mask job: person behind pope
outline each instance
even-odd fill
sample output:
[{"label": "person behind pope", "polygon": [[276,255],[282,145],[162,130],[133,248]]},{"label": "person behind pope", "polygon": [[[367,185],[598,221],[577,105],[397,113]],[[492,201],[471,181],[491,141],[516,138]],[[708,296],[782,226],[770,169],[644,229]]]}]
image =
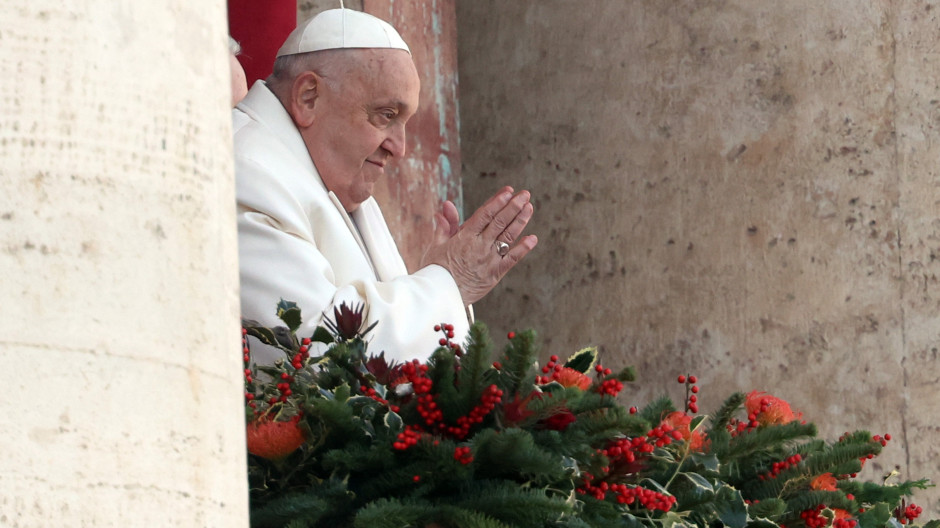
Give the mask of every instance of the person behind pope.
[{"label": "person behind pope", "polygon": [[229,39],[229,59],[231,86],[231,105],[233,108],[244,98],[248,91],[245,71],[242,66],[237,57],[241,50],[240,44],[230,36]]},{"label": "person behind pope", "polygon": [[[453,343],[463,343],[468,331],[467,307],[490,291],[508,271],[537,245],[537,237],[521,234],[533,213],[529,192],[503,188],[461,225],[455,205],[448,200],[436,217],[436,231],[419,269],[409,275],[376,201],[372,198],[373,186],[389,166],[405,156],[406,124],[418,107],[420,81],[408,47],[392,25],[365,13],[347,9],[325,10],[293,31],[278,52],[272,75],[265,81],[257,81],[233,112],[242,316],[271,326],[281,324],[274,311],[281,298],[298,303],[305,321],[297,336],[306,336],[343,301],[351,306],[364,304],[363,327],[378,323],[368,335],[370,353],[385,352],[387,359],[425,359],[438,345],[441,334],[433,326],[443,323],[454,325]],[[252,351],[256,363],[269,363],[278,357]]]}]

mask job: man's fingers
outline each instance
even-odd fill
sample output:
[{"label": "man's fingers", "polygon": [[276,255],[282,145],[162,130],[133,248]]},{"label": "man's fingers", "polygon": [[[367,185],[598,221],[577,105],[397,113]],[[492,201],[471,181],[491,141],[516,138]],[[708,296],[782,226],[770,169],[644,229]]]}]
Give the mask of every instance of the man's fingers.
[{"label": "man's fingers", "polygon": [[500,233],[496,235],[496,240],[512,245],[515,240],[519,237],[533,215],[534,209],[532,203],[526,203],[521,210],[507,227]]},{"label": "man's fingers", "polygon": [[506,255],[499,260],[499,275],[500,279],[513,267],[527,255],[530,251],[536,247],[538,240],[537,235],[527,235],[520,240],[519,243],[512,247]]},{"label": "man's fingers", "polygon": [[[521,229],[513,233],[505,233],[529,204],[530,195],[528,191],[521,191],[512,198],[493,218],[484,230],[482,235],[485,240],[502,240],[510,244],[521,232]],[[522,227],[528,222],[528,218],[525,218]],[[531,211],[527,214],[531,217]]]},{"label": "man's fingers", "polygon": [[464,227],[470,230],[472,234],[477,235],[481,234],[501,210],[513,199],[512,188],[507,186],[502,189],[488,200],[478,209],[473,214],[465,223]]},{"label": "man's fingers", "polygon": [[441,215],[445,221],[449,223],[449,228],[448,235],[451,236],[455,235],[460,226],[459,215],[456,206],[449,200],[444,203]]}]

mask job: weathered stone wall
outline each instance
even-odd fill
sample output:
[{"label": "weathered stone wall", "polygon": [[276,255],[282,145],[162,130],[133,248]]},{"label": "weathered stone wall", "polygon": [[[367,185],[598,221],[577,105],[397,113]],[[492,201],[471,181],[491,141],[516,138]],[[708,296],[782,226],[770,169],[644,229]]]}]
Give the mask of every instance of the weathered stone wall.
[{"label": "weathered stone wall", "polygon": [[0,5],[0,149],[0,362],[5,367],[0,418],[0,525],[12,527],[247,526],[247,491],[240,347],[225,2],[219,0],[69,1],[7,0]]},{"label": "weathered stone wall", "polygon": [[600,344],[606,365],[636,364],[641,380],[625,391],[623,400],[641,403],[665,392],[682,399],[675,375],[694,372],[701,380],[703,410],[713,409],[732,391],[766,390],[787,399],[830,438],[859,427],[897,439],[864,473],[872,479],[898,466],[904,478],[940,477],[940,449],[934,439],[940,420],[937,398],[940,284],[940,179],[940,88],[940,4],[919,0],[886,2],[701,0],[680,2],[525,0],[516,1],[468,0],[457,3],[464,187],[468,211],[505,183],[532,190],[537,213],[531,227],[541,244],[476,310],[479,318],[490,323],[494,334],[525,327],[540,329],[545,355],[566,353],[588,344]]}]

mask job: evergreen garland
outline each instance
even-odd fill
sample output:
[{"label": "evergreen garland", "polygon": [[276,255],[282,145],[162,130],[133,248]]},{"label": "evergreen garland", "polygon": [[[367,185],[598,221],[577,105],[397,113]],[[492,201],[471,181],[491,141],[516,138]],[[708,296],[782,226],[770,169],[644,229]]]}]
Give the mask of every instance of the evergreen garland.
[{"label": "evergreen garland", "polygon": [[[623,407],[615,400],[624,383],[636,377],[630,367],[616,373],[597,364],[597,349],[583,349],[563,363],[554,355],[546,365],[538,366],[534,332],[510,333],[507,348],[493,361],[491,341],[483,324],[473,325],[466,347],[451,342],[453,328],[440,324],[441,343],[427,363],[390,364],[382,357],[368,356],[360,308],[343,305],[310,338],[297,339],[301,311],[293,303],[282,301],[277,308],[285,327],[267,328],[251,321],[243,322],[252,527],[461,528],[557,527],[746,528],[877,528],[914,523],[922,509],[905,501],[916,490],[930,485],[925,481],[871,483],[852,480],[865,461],[878,455],[889,439],[858,430],[831,443],[816,438],[816,430],[782,400],[763,393],[732,394],[711,417],[698,416],[695,376],[680,376],[688,391],[681,412],[669,398],[660,398],[641,409]],[[251,364],[247,336],[281,350],[285,357],[272,366],[256,367]],[[936,520],[923,526],[940,528]]]}]

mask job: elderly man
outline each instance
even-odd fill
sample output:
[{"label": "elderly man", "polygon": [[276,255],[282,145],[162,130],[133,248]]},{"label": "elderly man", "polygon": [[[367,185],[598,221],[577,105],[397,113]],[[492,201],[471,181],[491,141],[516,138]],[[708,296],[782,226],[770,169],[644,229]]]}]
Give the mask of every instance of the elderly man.
[{"label": "elderly man", "polygon": [[[365,304],[364,325],[378,323],[370,334],[370,350],[398,360],[427,357],[438,344],[437,324],[448,323],[454,326],[453,342],[462,343],[468,328],[466,307],[488,293],[506,273],[538,243],[535,235],[521,236],[533,212],[528,192],[503,188],[460,226],[455,206],[447,201],[437,216],[437,229],[418,271],[409,275],[371,192],[387,166],[405,156],[405,126],[418,107],[419,79],[408,46],[390,25],[370,15],[352,10],[338,9],[323,12],[296,29],[279,50],[273,73],[265,82],[257,82],[233,113],[237,189],[242,315],[269,325],[278,323],[274,309],[281,298],[299,303],[306,323],[298,334],[307,335],[339,303]],[[275,358],[255,356],[257,362],[270,362]]]}]

